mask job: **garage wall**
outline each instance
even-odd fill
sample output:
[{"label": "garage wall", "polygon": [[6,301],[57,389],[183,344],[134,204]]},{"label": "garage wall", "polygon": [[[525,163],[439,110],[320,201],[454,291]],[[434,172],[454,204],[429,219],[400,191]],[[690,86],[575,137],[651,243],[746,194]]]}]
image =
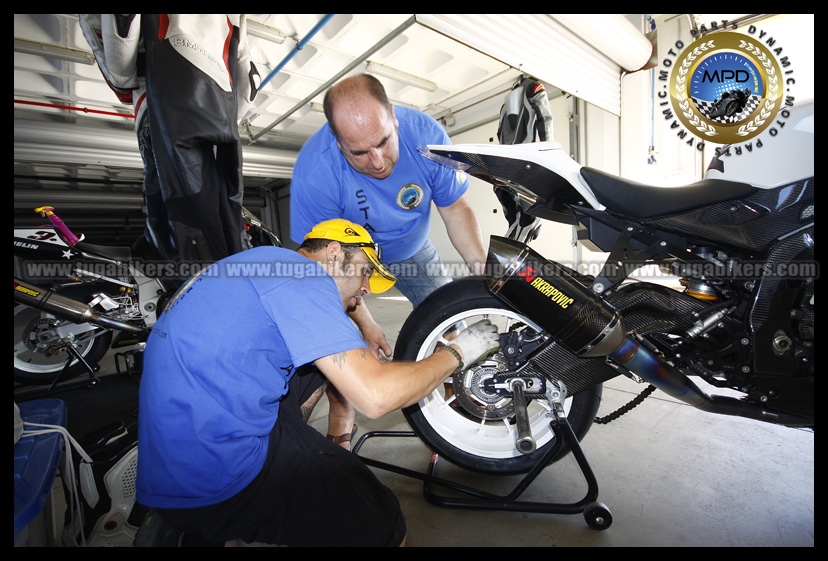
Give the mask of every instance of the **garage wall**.
[{"label": "garage wall", "polygon": [[[667,186],[683,185],[699,180],[712,155],[712,148],[702,151],[687,147],[664,122],[655,94],[654,73],[656,69],[625,74],[621,81],[621,117],[579,100],[580,162],[584,165],[644,183]],[[543,221],[540,236],[529,245],[548,258],[572,266],[580,265],[583,271],[593,274],[606,258],[606,253],[594,253],[572,244],[574,233],[570,226]],[[472,178],[473,185],[467,196],[480,221],[485,241],[491,235],[502,235],[506,224],[502,211],[488,184]],[[667,52],[677,39],[687,40],[689,36],[689,21],[685,16],[656,16],[658,35],[657,58]],[[551,106],[555,121],[555,140],[569,148],[569,97],[560,97],[551,101]],[[459,256],[450,243],[439,215],[435,212],[432,217],[432,239],[444,260],[450,263],[461,264]],[[452,138],[453,143],[496,142],[497,122],[490,124]],[[463,267],[455,267],[464,274]],[[656,146],[651,154],[650,146]],[[642,271],[639,278],[647,274]]]},{"label": "garage wall", "polygon": [[[625,75],[622,80],[622,114],[621,134],[624,141],[621,146],[621,175],[637,182],[668,186],[684,185],[701,179],[703,171],[712,156],[712,145],[705,152],[686,145],[685,141],[676,136],[676,131],[671,129],[662,112],[664,108],[658,104],[664,100],[656,96],[664,84],[653,76],[667,67],[659,66],[654,69]],[[666,58],[670,58],[667,53],[680,38],[687,45],[691,40],[689,18],[684,15],[656,16],[658,39],[657,51],[659,64]],[[653,156],[656,163],[648,163],[650,145],[655,146]]]}]

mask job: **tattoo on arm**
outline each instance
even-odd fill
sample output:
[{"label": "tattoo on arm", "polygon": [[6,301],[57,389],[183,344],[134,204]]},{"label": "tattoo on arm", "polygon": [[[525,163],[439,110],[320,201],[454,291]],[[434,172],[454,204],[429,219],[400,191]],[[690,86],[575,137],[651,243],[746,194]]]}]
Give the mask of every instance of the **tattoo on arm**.
[{"label": "tattoo on arm", "polygon": [[345,352],[341,352],[330,355],[331,360],[341,369],[342,369],[346,361]]},{"label": "tattoo on arm", "polygon": [[307,423],[314,408],[321,398],[325,391],[327,386],[327,382],[323,382],[323,384],[313,392],[309,398],[300,407],[300,412],[304,423]]},{"label": "tattoo on arm", "polygon": [[[335,364],[341,369],[343,369],[347,359],[346,355],[348,351],[336,353],[329,355],[334,364]],[[364,360],[368,358],[369,349],[365,348],[360,349],[361,357]]]}]

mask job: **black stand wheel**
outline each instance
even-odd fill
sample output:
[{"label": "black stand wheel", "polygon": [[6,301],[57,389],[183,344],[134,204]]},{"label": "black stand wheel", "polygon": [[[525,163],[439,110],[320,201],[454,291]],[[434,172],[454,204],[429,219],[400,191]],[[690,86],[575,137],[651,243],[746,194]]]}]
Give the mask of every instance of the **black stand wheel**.
[{"label": "black stand wheel", "polygon": [[609,509],[602,503],[596,501],[585,506],[583,513],[586,522],[589,527],[595,530],[606,530],[612,525],[612,515]]}]

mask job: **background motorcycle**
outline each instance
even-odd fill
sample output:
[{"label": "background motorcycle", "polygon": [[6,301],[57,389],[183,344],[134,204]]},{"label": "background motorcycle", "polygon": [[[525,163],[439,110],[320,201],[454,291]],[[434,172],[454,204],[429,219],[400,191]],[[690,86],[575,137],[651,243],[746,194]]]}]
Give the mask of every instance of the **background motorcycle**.
[{"label": "background motorcycle", "polygon": [[[610,254],[600,273],[590,277],[546,259],[518,240],[492,237],[486,277],[458,279],[435,292],[412,313],[400,331],[394,357],[405,360],[421,359],[448,342],[444,333],[453,323],[487,317],[500,327],[501,349],[447,379],[451,392],[440,388],[403,412],[414,432],[433,450],[461,467],[483,473],[527,473],[557,441],[550,391],[564,390],[567,420],[580,441],[591,427],[599,406],[603,383],[621,373],[706,411],[795,426],[813,426],[814,266],[813,105],[792,108],[784,136],[744,154],[726,153],[714,159],[703,181],[679,189],[641,185],[577,164],[556,144],[428,146],[423,155],[480,178],[529,202],[529,215],[575,226],[582,244]],[[628,275],[644,263],[656,263],[680,278],[685,291],[645,282],[629,282]],[[689,377],[695,376],[714,387],[737,391],[740,398],[706,394]],[[564,445],[550,460],[560,459],[568,450]]]},{"label": "background motorcycle", "polygon": [[[94,245],[78,238],[48,206],[36,209],[52,223],[38,228],[14,228],[14,256],[21,258],[19,275],[16,268],[14,288],[14,381],[26,384],[46,384],[70,379],[84,372],[94,373],[99,361],[109,349],[132,346],[143,341],[156,321],[158,312],[183,281],[198,270],[186,271],[187,264],[166,263],[151,259],[152,250],[143,237],[132,248]],[[282,246],[278,237],[246,210],[242,209],[248,235],[253,246],[267,245]],[[43,265],[34,279],[26,275],[26,262]],[[205,263],[192,265],[200,270]]]}]

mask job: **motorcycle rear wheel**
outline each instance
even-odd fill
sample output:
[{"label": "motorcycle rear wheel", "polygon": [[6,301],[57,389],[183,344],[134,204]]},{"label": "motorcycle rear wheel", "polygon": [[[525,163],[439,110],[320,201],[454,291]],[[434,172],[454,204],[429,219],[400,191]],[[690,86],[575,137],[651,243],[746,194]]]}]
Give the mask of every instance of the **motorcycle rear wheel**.
[{"label": "motorcycle rear wheel", "polygon": [[[28,385],[42,385],[51,384],[65,366],[70,357],[67,350],[57,350],[65,341],[59,342],[59,337],[55,332],[55,327],[66,322],[51,315],[21,304],[16,304],[14,308],[14,381]],[[99,328],[82,334],[71,343],[88,364],[94,367],[103,357],[109,349],[112,339],[112,331],[103,331]],[[60,381],[69,380],[87,371],[85,366],[78,359],[73,359]],[[55,343],[50,350],[49,340]],[[36,327],[32,322],[38,322]]]},{"label": "motorcycle rear wheel", "polygon": [[[427,446],[456,465],[475,472],[491,474],[516,474],[528,472],[552,446],[559,446],[550,463],[558,460],[569,452],[568,446],[559,441],[549,423],[549,407],[545,399],[530,400],[527,405],[531,430],[538,447],[532,454],[523,454],[515,448],[514,412],[508,413],[509,402],[498,403],[499,419],[484,420],[468,411],[463,399],[458,399],[446,383],[415,404],[402,411],[412,429]],[[484,281],[478,277],[455,281],[437,290],[412,313],[401,329],[395,351],[395,360],[419,360],[432,354],[438,345],[445,343],[444,333],[459,321],[468,325],[486,317],[497,325],[501,333],[522,324],[541,331],[531,320],[507,307],[490,293]],[[579,440],[583,439],[593,422],[601,400],[602,386],[597,385],[566,400],[567,418]]]}]

